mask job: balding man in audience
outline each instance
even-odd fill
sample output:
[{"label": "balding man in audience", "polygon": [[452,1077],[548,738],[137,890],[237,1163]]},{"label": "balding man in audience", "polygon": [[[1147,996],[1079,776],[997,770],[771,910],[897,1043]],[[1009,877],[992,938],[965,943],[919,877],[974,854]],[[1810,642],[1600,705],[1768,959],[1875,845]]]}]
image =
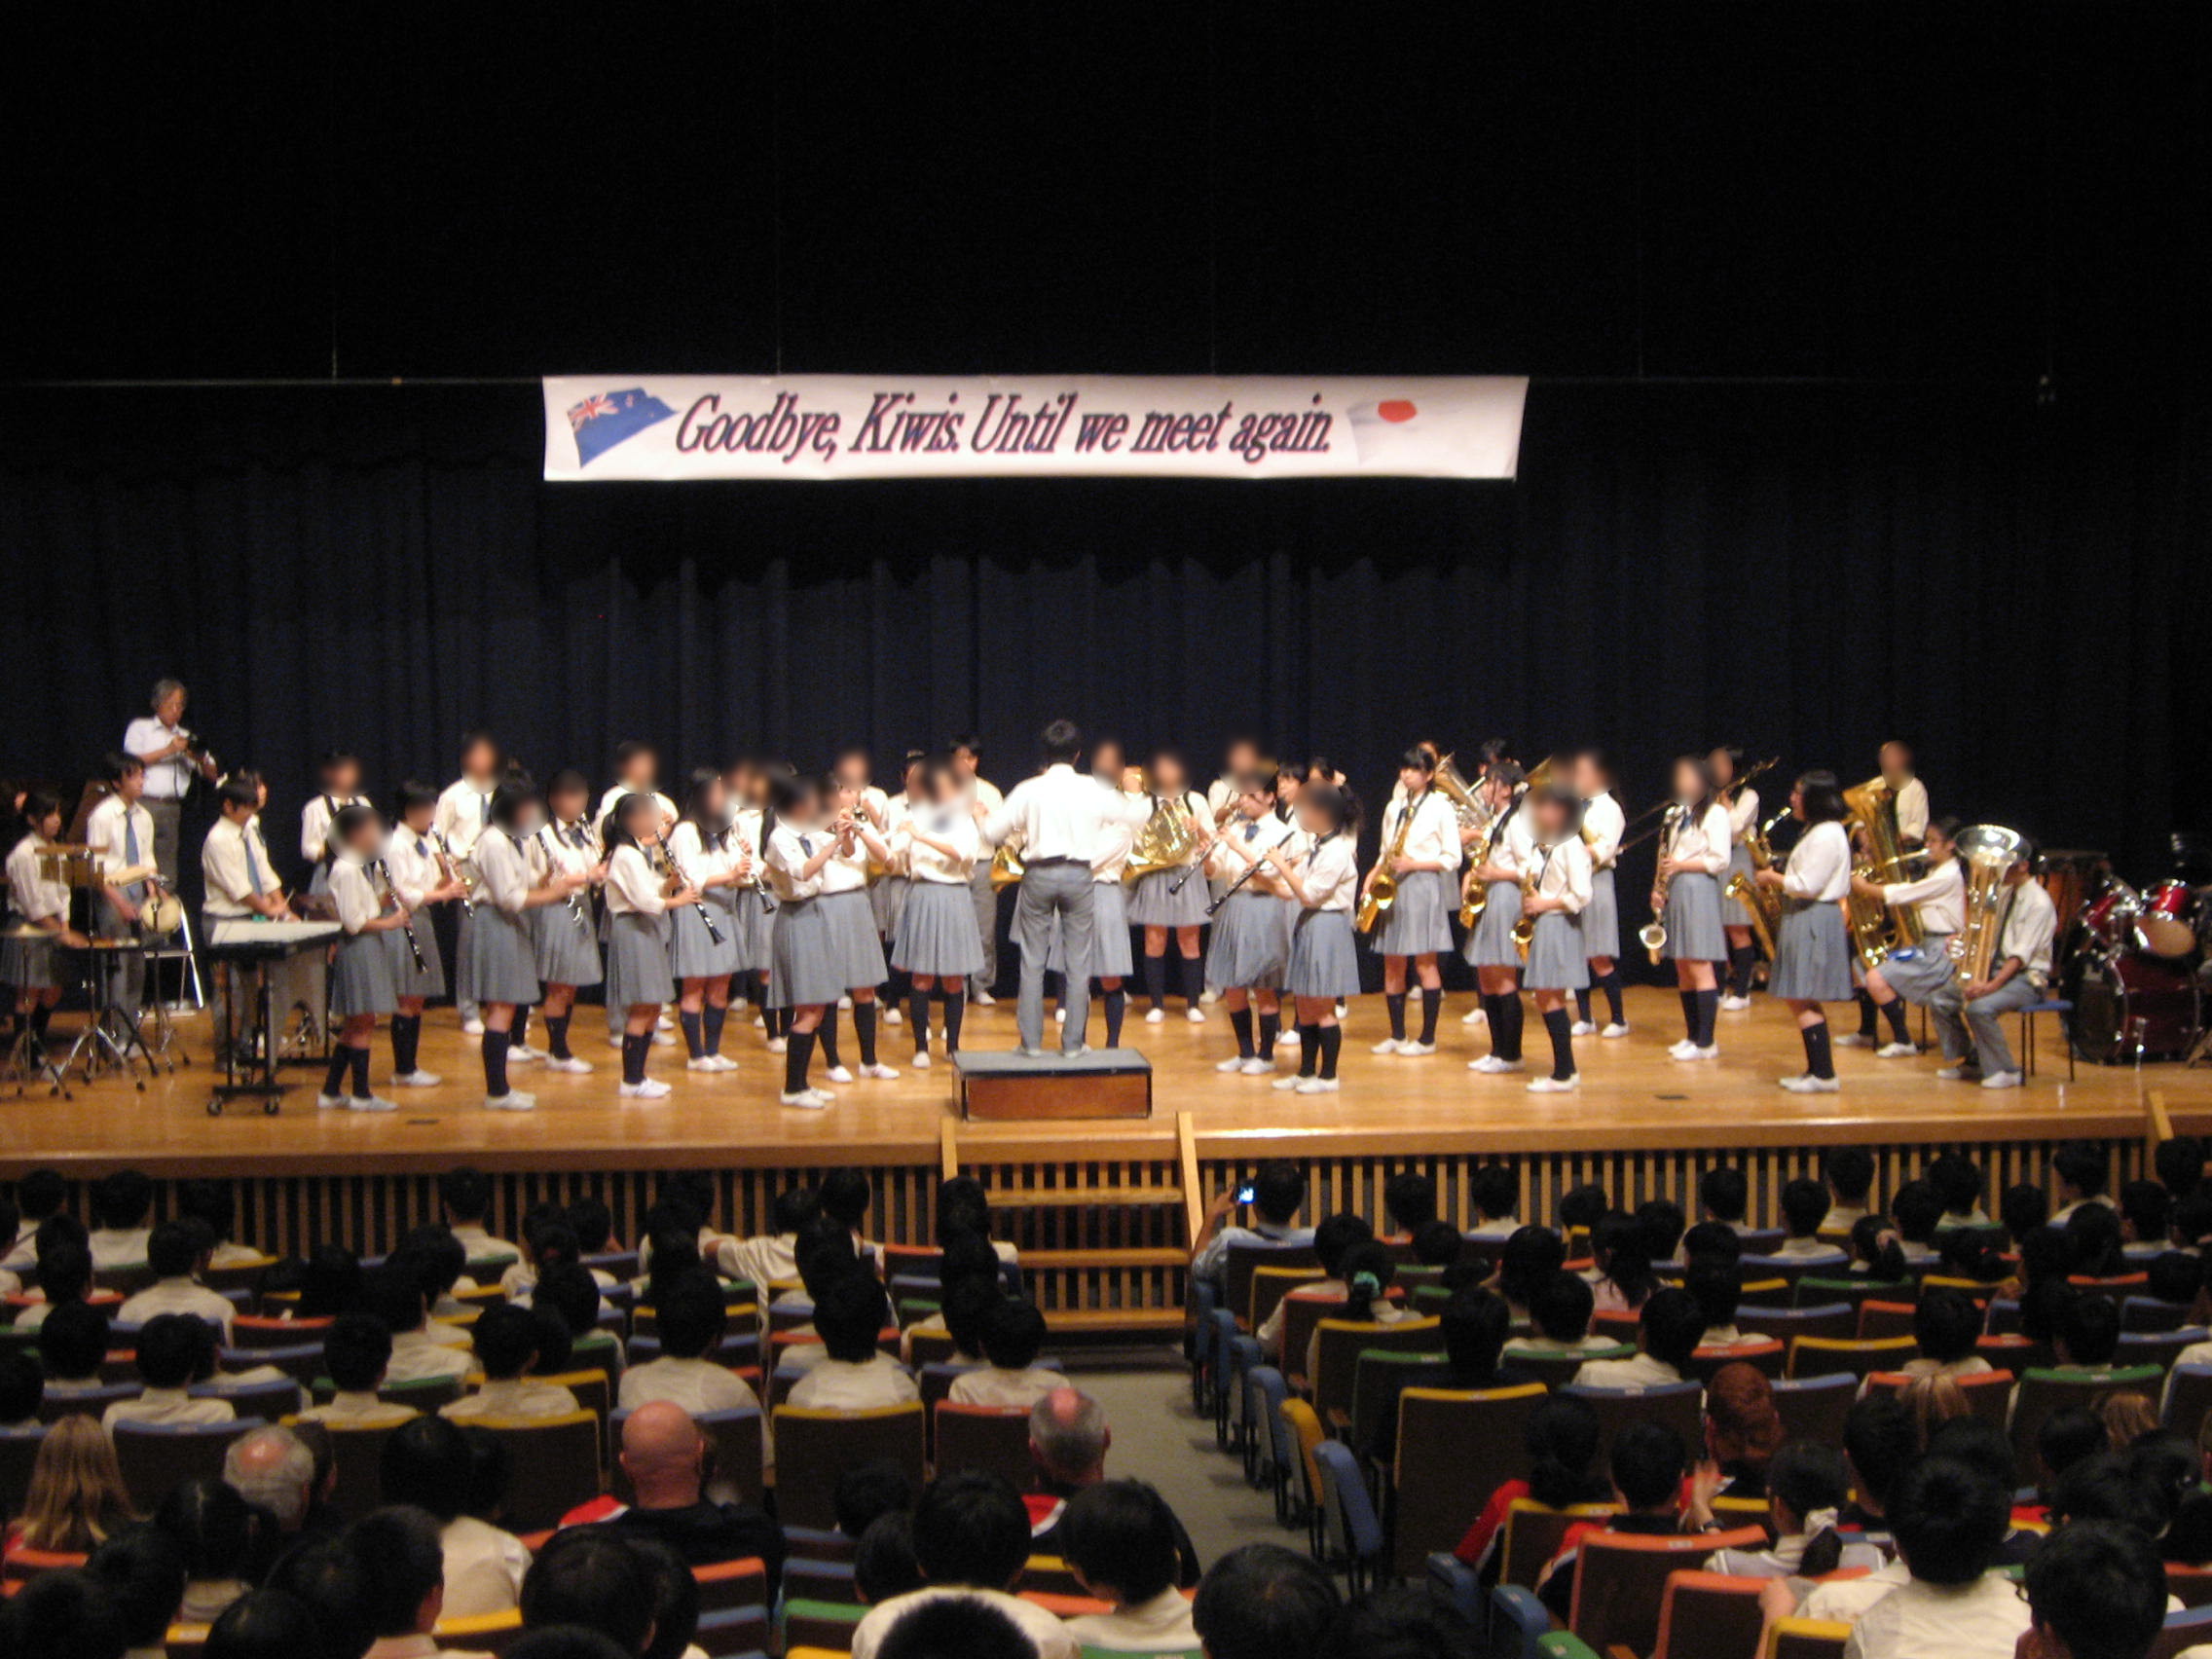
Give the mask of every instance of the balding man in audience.
[{"label": "balding man in audience", "polygon": [[[1074,1386],[1062,1386],[1042,1397],[1030,1410],[1030,1448],[1036,1490],[1023,1497],[1031,1518],[1034,1554],[1059,1555],[1057,1530],[1068,1499],[1080,1491],[1106,1481],[1106,1456],[1113,1438],[1102,1405]],[[1178,1518],[1172,1518],[1180,1563],[1178,1585],[1185,1589],[1198,1583],[1202,1569],[1196,1548]]]},{"label": "balding man in audience", "polygon": [[630,1505],[586,1506],[573,1519],[602,1521],[624,1531],[659,1539],[692,1567],[757,1557],[766,1565],[772,1596],[784,1552],[780,1530],[759,1509],[742,1502],[716,1503],[705,1495],[712,1445],[689,1415],[674,1403],[656,1400],[634,1410],[623,1423],[619,1462],[635,1493]]}]

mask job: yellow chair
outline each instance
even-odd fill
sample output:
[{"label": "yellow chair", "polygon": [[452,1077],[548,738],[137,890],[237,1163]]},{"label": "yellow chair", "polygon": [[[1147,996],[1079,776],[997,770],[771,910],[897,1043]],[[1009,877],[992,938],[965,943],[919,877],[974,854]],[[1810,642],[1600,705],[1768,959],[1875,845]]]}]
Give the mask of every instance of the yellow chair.
[{"label": "yellow chair", "polygon": [[847,1471],[885,1459],[902,1466],[917,1490],[926,1482],[924,1408],[917,1402],[859,1412],[819,1411],[779,1405],[772,1413],[773,1436],[777,1451],[776,1483],[780,1517],[785,1526],[830,1530],[835,1526],[834,1493],[837,1483]]},{"label": "yellow chair", "polygon": [[498,1654],[521,1636],[523,1628],[520,1609],[508,1609],[498,1613],[439,1620],[432,1634],[441,1650]]},{"label": "yellow chair", "polygon": [[600,1421],[589,1410],[537,1418],[475,1418],[468,1426],[487,1429],[504,1444],[509,1455],[510,1480],[503,1525],[517,1534],[557,1527],[566,1513],[601,1495]]},{"label": "yellow chair", "polygon": [[1852,1626],[1843,1622],[1815,1620],[1791,1617],[1776,1621],[1769,1633],[1764,1659],[1840,1659],[1851,1635]]}]

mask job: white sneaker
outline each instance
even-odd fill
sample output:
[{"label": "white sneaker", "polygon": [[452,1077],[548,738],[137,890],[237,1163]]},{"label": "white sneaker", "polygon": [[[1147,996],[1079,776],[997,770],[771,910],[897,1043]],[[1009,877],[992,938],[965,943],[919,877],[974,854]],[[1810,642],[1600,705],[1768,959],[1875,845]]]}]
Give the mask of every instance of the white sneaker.
[{"label": "white sneaker", "polygon": [[1875,1048],[1876,1040],[1872,1037],[1861,1032],[1851,1032],[1834,1036],[1832,1040],[1835,1047],[1842,1048]]},{"label": "white sneaker", "polygon": [[772,1054],[784,1054],[788,1050],[788,1039],[781,1036],[767,1039],[764,1045],[765,1051]]},{"label": "white sneaker", "polygon": [[1208,986],[1202,989],[1200,999],[1201,1005],[1212,1006],[1220,1001],[1220,993],[1216,988]]},{"label": "white sneaker", "polygon": [[713,1072],[720,1070],[714,1057],[703,1054],[686,1060],[686,1069],[695,1072]]},{"label": "white sneaker", "polygon": [[886,1024],[896,1026],[903,1023],[903,1015],[900,1009],[895,1006],[886,1006],[883,1016]]},{"label": "white sneaker", "polygon": [[1593,1020],[1576,1020],[1570,1026],[1570,1037],[1584,1037],[1596,1035],[1599,1029]]},{"label": "white sneaker", "polygon": [[840,1064],[826,1069],[825,1075],[830,1081],[842,1085],[852,1084],[854,1076],[850,1069]]},{"label": "white sneaker", "polygon": [[346,1101],[347,1110],[356,1113],[391,1113],[397,1110],[396,1102],[373,1094],[366,1097],[350,1097]]},{"label": "white sneaker", "polygon": [[1780,1085],[1784,1089],[1796,1093],[1838,1092],[1840,1080],[1833,1078],[1821,1078],[1806,1074],[1779,1079]]},{"label": "white sneaker", "polygon": [[618,1086],[618,1096],[622,1098],[637,1098],[655,1099],[664,1097],[671,1093],[671,1086],[659,1079],[649,1078],[640,1083],[634,1084],[625,1083]]},{"label": "white sneaker", "polygon": [[850,1011],[853,1006],[853,1000],[849,994],[839,997],[836,1007],[842,1012]]},{"label": "white sneaker", "polygon": [[1723,996],[1717,1005],[1719,1010],[1725,1012],[1741,1012],[1751,1009],[1751,999],[1744,995],[1729,994]]},{"label": "white sneaker", "polygon": [[782,1105],[803,1110],[816,1111],[824,1110],[831,1104],[832,1097],[825,1092],[817,1089],[808,1088],[793,1092],[783,1092],[779,1098]]},{"label": "white sneaker", "polygon": [[1936,1075],[1938,1080],[1949,1082],[1974,1082],[1980,1075],[1976,1068],[1963,1065],[1948,1065],[1939,1069]]},{"label": "white sneaker", "polygon": [[624,1039],[623,1033],[617,1032],[609,1035],[608,1039],[608,1047],[618,1050],[622,1047]]},{"label": "white sneaker", "polygon": [[349,1103],[349,1096],[342,1094],[334,1094],[318,1092],[315,1104],[319,1110],[344,1109]]},{"label": "white sneaker", "polygon": [[1913,1058],[1918,1056],[1919,1051],[1914,1044],[1892,1042],[1876,1050],[1876,1057],[1885,1059],[1905,1058]]},{"label": "white sneaker", "polygon": [[1399,1044],[1397,1051],[1401,1057],[1420,1057],[1432,1055],[1436,1052],[1436,1045],[1432,1042],[1425,1043],[1419,1040],[1406,1040]]},{"label": "white sneaker", "polygon": [[1297,1088],[1301,1083],[1312,1080],[1293,1074],[1286,1074],[1275,1079],[1271,1086],[1277,1090],[1288,1091]]},{"label": "white sneaker", "polygon": [[1206,1023],[1207,1017],[1200,1008],[1193,1006],[1187,1009],[1186,1017],[1187,1022],[1193,1024],[1201,1024]]},{"label": "white sneaker", "polygon": [[1241,1072],[1246,1062],[1242,1056],[1235,1056],[1216,1063],[1213,1069],[1219,1074],[1228,1075]]},{"label": "white sneaker", "polygon": [[1630,1034],[1631,1028],[1627,1022],[1608,1022],[1600,1032],[1601,1039],[1615,1039],[1624,1038]]},{"label": "white sneaker", "polygon": [[524,1044],[510,1046],[508,1059],[510,1064],[525,1064],[540,1061],[545,1057],[543,1051]]},{"label": "white sneaker", "polygon": [[549,1058],[546,1063],[549,1072],[577,1075],[589,1074],[595,1069],[590,1062],[572,1054],[564,1058]]},{"label": "white sneaker", "polygon": [[933,1063],[932,1057],[927,1050],[919,1050],[913,1054],[911,1063],[913,1068],[918,1071],[922,1071],[930,1069]]},{"label": "white sneaker", "polygon": [[1678,1060],[1688,1059],[1694,1057],[1697,1046],[1687,1037],[1670,1046],[1668,1052],[1670,1057]]},{"label": "white sneaker", "polygon": [[1534,1078],[1526,1087],[1527,1091],[1536,1093],[1569,1092],[1579,1088],[1579,1075],[1575,1074],[1562,1081],[1547,1075]]},{"label": "white sneaker", "polygon": [[1241,1063],[1240,1070],[1245,1076],[1273,1076],[1275,1069],[1272,1058],[1256,1056]]},{"label": "white sneaker", "polygon": [[1692,1060],[1717,1060],[1720,1056],[1720,1051],[1716,1044],[1703,1047],[1693,1047],[1685,1057]]},{"label": "white sneaker", "polygon": [[1324,1079],[1316,1077],[1299,1081],[1295,1093],[1310,1095],[1314,1094],[1335,1093],[1340,1091],[1340,1080],[1335,1078]]},{"label": "white sneaker", "polygon": [[[1341,1022],[1347,1016],[1347,1004],[1340,998],[1334,1005],[1333,1010],[1335,1017]],[[1332,1082],[1336,1080],[1328,1080]]]},{"label": "white sneaker", "polygon": [[1163,1024],[1165,1016],[1163,1009],[1156,1007],[1147,1012],[1144,1017],[1144,1022],[1153,1025]]},{"label": "white sneaker", "polygon": [[1067,1013],[1065,1007],[1054,1009],[1053,1017],[1055,1023],[1064,1025],[1067,1017]]},{"label": "white sneaker", "polygon": [[467,1036],[481,1036],[485,1028],[480,1017],[470,1017],[463,1020],[461,1028],[462,1033]]},{"label": "white sneaker", "polygon": [[1980,1087],[1986,1089],[2002,1089],[2016,1088],[2023,1086],[2023,1074],[2017,1071],[1993,1071],[1983,1077]]},{"label": "white sneaker", "polygon": [[864,1064],[860,1069],[859,1074],[862,1078],[879,1081],[889,1081],[897,1078],[900,1074],[897,1069],[886,1064],[877,1063],[871,1065]]},{"label": "white sneaker", "polygon": [[1295,1027],[1286,1026],[1278,1032],[1275,1047],[1280,1048],[1295,1048],[1300,1044],[1300,1038]]},{"label": "white sneaker", "polygon": [[674,1047],[677,1040],[672,1030],[664,1020],[653,1033],[653,1045],[660,1047]]},{"label": "white sneaker", "polygon": [[969,1000],[975,1007],[989,1007],[996,1006],[997,1000],[988,990],[977,991]]},{"label": "white sneaker", "polygon": [[1487,1012],[1478,1004],[1462,1015],[1460,1022],[1464,1025],[1472,1026],[1484,1024],[1487,1020]]},{"label": "white sneaker", "polygon": [[756,1013],[751,1020],[752,1028],[758,1030],[764,1030],[766,1021],[761,1014]]},{"label": "white sneaker", "polygon": [[1063,1060],[1071,1060],[1078,1059],[1094,1051],[1091,1046],[1085,1044],[1079,1044],[1072,1049],[1064,1048],[1058,1051],[1058,1057]]},{"label": "white sneaker", "polygon": [[1491,1075],[1520,1072],[1526,1068],[1526,1060],[1507,1060],[1491,1053],[1469,1063],[1469,1069]]},{"label": "white sneaker", "polygon": [[535,1109],[535,1097],[523,1091],[510,1089],[507,1093],[495,1097],[488,1096],[483,1103],[487,1110],[509,1112],[526,1112]]},{"label": "white sneaker", "polygon": [[395,1074],[390,1080],[391,1086],[401,1088],[429,1088],[438,1086],[442,1081],[441,1075],[428,1072],[419,1068],[404,1074]]},{"label": "white sneaker", "polygon": [[1377,1055],[1394,1055],[1401,1051],[1401,1039],[1386,1038],[1372,1046],[1370,1052]]}]

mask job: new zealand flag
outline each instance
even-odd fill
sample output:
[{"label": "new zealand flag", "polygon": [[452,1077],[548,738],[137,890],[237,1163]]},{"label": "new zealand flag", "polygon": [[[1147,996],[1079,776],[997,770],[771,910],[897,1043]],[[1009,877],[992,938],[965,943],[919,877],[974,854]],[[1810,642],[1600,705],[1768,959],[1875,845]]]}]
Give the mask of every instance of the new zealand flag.
[{"label": "new zealand flag", "polygon": [[643,430],[674,416],[674,410],[640,387],[597,394],[573,405],[567,411],[581,465],[587,465],[601,455]]}]

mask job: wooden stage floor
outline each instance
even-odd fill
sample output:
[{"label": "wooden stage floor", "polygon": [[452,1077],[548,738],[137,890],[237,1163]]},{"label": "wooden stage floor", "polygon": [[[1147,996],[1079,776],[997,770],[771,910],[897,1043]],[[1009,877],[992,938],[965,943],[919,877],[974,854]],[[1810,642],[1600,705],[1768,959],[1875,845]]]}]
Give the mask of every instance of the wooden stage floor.
[{"label": "wooden stage floor", "polygon": [[[1865,1050],[1838,1050],[1841,1093],[1802,1096],[1781,1090],[1776,1079],[1801,1068],[1801,1051],[1785,1011],[1761,998],[1749,1013],[1720,1015],[1719,1061],[1678,1065],[1665,1051],[1679,1033],[1678,1004],[1671,991],[1632,989],[1630,1038],[1577,1040],[1584,1087],[1569,1095],[1530,1095],[1523,1076],[1479,1076],[1465,1062],[1488,1051],[1485,1032],[1459,1023],[1468,996],[1448,998],[1437,1055],[1417,1060],[1371,1056],[1367,1048],[1386,1031],[1381,998],[1360,998],[1350,1014],[1341,1094],[1302,1097],[1211,1068],[1234,1048],[1226,1015],[1214,1008],[1206,1024],[1129,1022],[1124,1039],[1155,1063],[1155,1120],[1147,1123],[960,1126],[960,1143],[1041,1157],[1114,1157],[1172,1129],[1174,1113],[1189,1112],[1205,1157],[1690,1149],[2141,1135],[2154,1092],[2181,1129],[2212,1129],[2212,1069],[2083,1067],[2070,1085],[2056,1021],[2039,1020],[2040,1075],[2021,1090],[1990,1091],[1936,1080],[1936,1059],[1878,1061]],[[51,1163],[87,1174],[127,1162],[160,1175],[431,1171],[464,1159],[504,1169],[601,1169],[932,1161],[954,1107],[950,1065],[913,1071],[906,1028],[886,1028],[882,1055],[903,1072],[897,1081],[847,1085],[827,1112],[790,1111],[775,1101],[782,1068],[748,1023],[733,1021],[725,1048],[741,1068],[729,1074],[687,1073],[679,1048],[655,1048],[652,1068],[675,1088],[663,1101],[622,1101],[598,1009],[579,1010],[577,1051],[598,1068],[591,1076],[554,1076],[535,1065],[515,1068],[516,1083],[539,1096],[535,1114],[484,1111],[474,1047],[449,1009],[430,1014],[423,1063],[447,1079],[437,1089],[387,1090],[388,1049],[380,1032],[373,1073],[401,1109],[380,1117],[314,1110],[317,1072],[299,1067],[277,1118],[242,1101],[218,1120],[205,1112],[211,1079],[204,1020],[183,1022],[192,1064],[139,1091],[119,1081],[76,1088],[73,1101],[0,1090],[0,1168]],[[1013,1046],[1013,1005],[970,1011],[965,1039],[975,1049]],[[1529,1056],[1548,1055],[1539,1021],[1530,1019]],[[847,1019],[842,1041],[849,1065],[856,1050]]]}]

